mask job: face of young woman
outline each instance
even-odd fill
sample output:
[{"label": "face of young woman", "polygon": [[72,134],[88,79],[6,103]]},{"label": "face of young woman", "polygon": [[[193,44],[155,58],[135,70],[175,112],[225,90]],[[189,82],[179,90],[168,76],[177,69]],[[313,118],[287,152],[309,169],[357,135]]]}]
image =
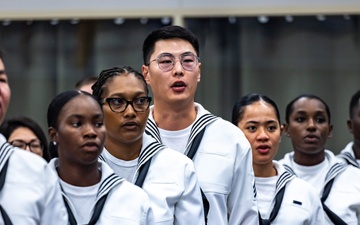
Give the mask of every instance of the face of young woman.
[{"label": "face of young woman", "polygon": [[244,113],[242,119],[239,121],[238,126],[244,133],[246,137],[250,143],[252,148],[253,159],[253,163],[258,165],[271,163],[278,150],[281,139],[281,128],[274,108],[269,104],[263,101],[259,101],[251,104],[252,105],[245,106]]},{"label": "face of young woman", "polygon": [[[119,142],[120,143],[133,143],[138,141],[142,141],[142,136],[145,129],[146,124],[149,113],[149,109],[143,112],[136,112],[131,104],[128,104],[124,112],[113,112],[109,106],[108,103],[104,103],[103,108],[105,120],[104,120],[107,131],[107,139],[113,143]],[[147,97],[146,88],[143,82],[132,74],[122,74],[112,78],[112,80],[106,84],[103,98],[123,98],[128,101],[132,101],[136,98],[143,97]]]},{"label": "face of young woman", "polygon": [[331,135],[332,129],[332,125],[330,125],[329,120],[324,104],[320,101],[316,99],[302,98],[293,103],[293,110],[289,117],[289,124],[286,125],[286,133],[291,139],[292,144],[295,152],[299,154],[306,155],[313,155],[321,153],[324,151],[325,145],[327,140]]},{"label": "face of young woman", "polygon": [[59,114],[58,121],[58,128],[52,140],[57,142],[59,158],[68,162],[69,163],[74,163],[84,165],[97,162],[98,157],[103,149],[106,133],[105,127],[103,124],[103,113],[98,103],[94,99],[89,96],[83,95],[78,95],[66,103]]},{"label": "face of young woman", "polygon": [[30,151],[41,156],[43,156],[42,144],[41,142],[32,130],[26,127],[18,127],[11,133],[8,139],[8,142],[17,147],[23,148],[25,150]]}]

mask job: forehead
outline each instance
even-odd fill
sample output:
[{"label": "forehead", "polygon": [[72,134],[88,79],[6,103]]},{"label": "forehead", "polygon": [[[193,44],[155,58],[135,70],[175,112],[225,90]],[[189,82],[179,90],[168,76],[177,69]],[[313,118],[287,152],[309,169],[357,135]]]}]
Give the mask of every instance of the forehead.
[{"label": "forehead", "polygon": [[130,91],[146,93],[146,84],[140,79],[133,74],[132,73],[128,73],[126,74],[120,74],[113,77],[112,80],[105,85],[105,93],[110,95],[116,93],[121,93]]},{"label": "forehead", "polygon": [[266,102],[262,101],[258,101],[246,106],[244,110],[244,119],[255,119],[253,118],[262,119],[273,119],[277,120],[277,116],[274,108],[273,107],[273,106]]},{"label": "forehead", "polygon": [[83,95],[78,95],[66,103],[60,112],[59,117],[65,117],[65,118],[74,114],[86,116],[88,115],[90,116],[96,114],[102,114],[102,111],[99,105],[91,96]]},{"label": "forehead", "polygon": [[303,98],[298,99],[296,102],[295,101],[292,107],[294,112],[302,111],[303,112],[312,112],[317,111],[315,112],[321,111],[319,112],[324,112],[326,111],[325,106],[320,100],[316,99],[312,99],[303,97]]},{"label": "forehead", "polygon": [[4,73],[5,67],[3,62],[1,58],[0,59],[0,75],[2,75]]},{"label": "forehead", "polygon": [[170,53],[174,55],[179,55],[185,52],[194,52],[192,53],[196,54],[196,52],[191,43],[185,40],[181,39],[164,39],[166,40],[161,39],[163,40],[158,40],[155,44],[154,51],[153,55],[158,55],[162,53]]}]

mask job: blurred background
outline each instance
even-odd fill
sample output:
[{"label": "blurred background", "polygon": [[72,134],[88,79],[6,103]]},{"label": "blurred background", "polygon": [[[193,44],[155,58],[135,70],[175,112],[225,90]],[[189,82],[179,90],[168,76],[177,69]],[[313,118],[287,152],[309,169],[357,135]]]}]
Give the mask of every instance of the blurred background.
[{"label": "blurred background", "polygon": [[[35,119],[47,132],[46,113],[49,102],[59,92],[74,88],[75,83],[80,79],[89,76],[97,76],[103,69],[121,65],[129,65],[141,71],[142,61],[142,43],[148,33],[157,28],[172,24],[184,26],[188,28],[198,36],[200,41],[201,77],[196,99],[214,114],[230,121],[232,108],[237,99],[246,94],[256,92],[267,95],[276,101],[280,109],[281,117],[284,122],[286,104],[298,95],[305,93],[316,94],[325,100],[330,106],[334,128],[333,137],[328,141],[327,148],[337,153],[352,139],[346,125],[351,95],[360,89],[360,1],[356,0],[339,1],[325,0],[290,2],[277,0],[261,1],[207,1],[203,0],[189,1],[153,1],[137,0],[129,2],[107,0],[103,1],[84,0],[70,1],[39,0],[35,1],[15,0],[8,2],[0,0],[0,49],[5,52],[5,63],[12,92],[12,98],[7,117],[25,115]],[[289,140],[284,135],[277,159],[287,152],[291,151]]]}]

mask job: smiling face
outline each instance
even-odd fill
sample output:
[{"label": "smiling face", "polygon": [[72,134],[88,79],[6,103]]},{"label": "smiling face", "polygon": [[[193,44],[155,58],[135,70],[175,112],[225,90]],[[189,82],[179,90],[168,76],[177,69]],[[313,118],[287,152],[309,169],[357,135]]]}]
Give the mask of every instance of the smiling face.
[{"label": "smiling face", "polygon": [[72,99],[64,105],[60,112],[57,120],[58,128],[49,128],[49,132],[51,139],[57,143],[59,158],[62,163],[78,165],[87,165],[97,163],[98,157],[102,151],[106,135],[105,127],[103,124],[103,113],[98,103],[90,96],[82,94]]},{"label": "smiling face", "polygon": [[250,143],[252,148],[253,160],[253,164],[261,166],[262,165],[271,164],[272,166],[272,161],[277,152],[281,138],[281,127],[278,120],[275,110],[270,104],[264,101],[260,100],[244,107],[244,111],[242,116],[240,120],[237,125],[244,133],[246,137]]},{"label": "smiling face", "polygon": [[[179,57],[185,53],[192,53],[196,56],[196,52],[190,43],[181,39],[168,39],[164,40],[160,40],[156,42],[154,51],[150,57],[150,64],[142,67],[143,74],[148,84],[150,85],[154,95],[155,103],[160,101],[160,102],[168,104],[179,104],[179,102],[188,102],[192,104],[195,94],[198,82],[200,81],[200,69],[201,63],[199,62],[193,70],[189,71],[184,69],[179,61]],[[174,67],[169,71],[165,72],[160,69],[156,61],[151,62],[151,61],[155,59],[161,54],[168,54],[174,55],[176,59]]]},{"label": "smiling face", "polygon": [[292,111],[289,117],[289,123],[285,126],[286,130],[286,134],[290,137],[295,153],[295,160],[300,164],[307,164],[305,163],[299,163],[300,161],[310,161],[306,159],[310,159],[320,162],[323,160],[324,154],[324,149],[328,138],[331,137],[332,130],[332,126],[329,122],[329,117],[323,103],[317,99],[312,99],[304,97],[294,102],[292,107]]},{"label": "smiling face", "polygon": [[[142,137],[146,124],[149,113],[149,108],[143,112],[136,112],[133,107],[129,104],[124,112],[117,113],[112,111],[108,104],[109,103],[104,103],[103,108],[105,120],[104,120],[107,131],[107,147],[109,142],[110,142],[116,145],[116,143],[125,144],[132,144],[136,142],[142,143]],[[108,98],[123,98],[128,101],[132,101],[136,98],[148,96],[145,83],[133,74],[126,73],[117,75],[111,78],[111,80],[104,85],[104,93],[101,99]]]}]

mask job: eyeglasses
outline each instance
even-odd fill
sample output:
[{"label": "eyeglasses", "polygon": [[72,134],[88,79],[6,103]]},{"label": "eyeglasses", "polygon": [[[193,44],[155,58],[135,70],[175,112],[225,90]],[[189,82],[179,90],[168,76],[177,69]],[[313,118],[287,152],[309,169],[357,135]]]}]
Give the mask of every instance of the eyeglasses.
[{"label": "eyeglasses", "polygon": [[143,112],[147,110],[149,108],[152,98],[147,96],[148,97],[139,97],[132,100],[134,101],[129,101],[123,98],[106,98],[102,100],[101,99],[101,104],[105,104],[103,103],[107,102],[110,108],[113,112],[119,113],[124,112],[127,108],[129,104],[133,107],[134,111],[139,112]]},{"label": "eyeglasses", "polygon": [[[150,61],[146,66],[149,66],[151,62],[157,61],[155,62],[157,62],[160,69],[165,72],[172,70],[176,62],[175,58],[177,58],[175,56],[169,53],[161,53],[157,58]],[[186,52],[188,53],[184,53],[178,57],[182,67],[184,70],[191,71],[195,69],[197,65],[200,60],[200,58],[194,54],[190,52]]]},{"label": "eyeglasses", "polygon": [[22,140],[14,140],[10,142],[10,144],[16,147],[18,147],[25,150],[28,145],[30,150],[32,152],[37,152],[42,151],[43,146],[39,140],[33,140],[29,142],[26,142]]}]

